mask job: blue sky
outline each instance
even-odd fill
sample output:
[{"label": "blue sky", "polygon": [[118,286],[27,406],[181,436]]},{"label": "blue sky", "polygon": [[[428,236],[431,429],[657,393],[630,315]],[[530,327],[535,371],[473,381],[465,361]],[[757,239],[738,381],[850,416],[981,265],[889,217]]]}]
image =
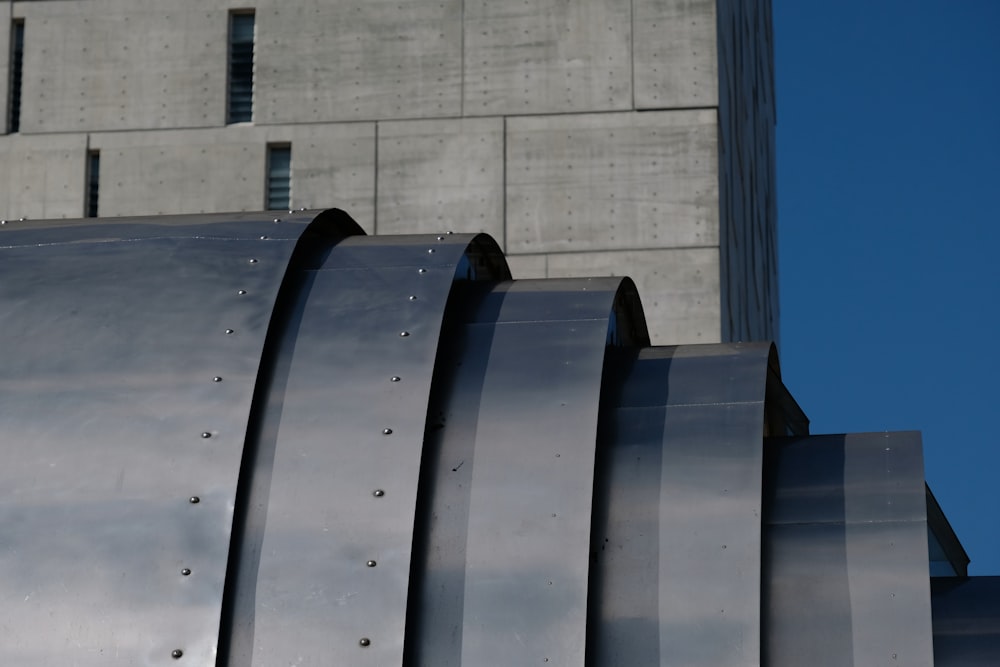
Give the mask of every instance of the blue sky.
[{"label": "blue sky", "polygon": [[816,2],[773,0],[777,99],[777,145],[781,358],[784,381],[811,419],[813,433],[919,430],[923,433],[926,478],[972,560],[969,573],[1000,575],[1000,350],[1000,216],[997,212],[1000,176],[1000,3],[993,0],[900,0]]}]

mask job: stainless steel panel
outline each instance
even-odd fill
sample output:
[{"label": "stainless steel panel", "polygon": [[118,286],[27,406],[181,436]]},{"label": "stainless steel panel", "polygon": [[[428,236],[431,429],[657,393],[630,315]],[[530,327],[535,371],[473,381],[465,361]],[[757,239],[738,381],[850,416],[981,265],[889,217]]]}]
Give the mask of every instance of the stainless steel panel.
[{"label": "stainless steel panel", "polygon": [[603,359],[614,307],[626,291],[635,291],[630,281],[609,280],[525,281],[500,284],[488,292],[470,295],[452,337],[457,352],[443,360],[442,394],[432,406],[428,435],[428,466],[425,471],[426,537],[417,536],[426,558],[413,617],[416,631],[409,653],[414,664],[458,665],[527,664],[584,664],[594,446]]},{"label": "stainless steel panel", "polygon": [[[108,225],[9,223],[0,227],[0,307],[6,339],[0,363],[0,421],[3,425],[4,464],[0,469],[0,624],[4,629],[0,663],[15,665],[174,665],[173,651],[182,651],[186,664],[214,665],[238,473],[259,360],[274,301],[294,247],[315,214],[298,213],[278,224],[269,216],[124,220]],[[346,234],[361,230],[329,213],[309,229]]]},{"label": "stainless steel panel", "polygon": [[[767,560],[765,579],[768,657],[773,665],[826,664],[932,664],[925,488],[919,435],[912,433],[879,433],[768,440],[769,458],[766,528]],[[831,646],[830,633],[850,638]],[[811,601],[808,611],[802,611],[805,600]]]},{"label": "stainless steel panel", "polygon": [[759,663],[762,448],[766,375],[773,348],[765,344],[650,348],[641,350],[634,362],[625,362],[607,390],[615,398],[602,415],[600,476],[597,481],[595,520],[591,642],[595,666],[665,663],[683,665],[747,665]]},{"label": "stainless steel panel", "polygon": [[352,238],[336,246],[319,269],[304,276],[304,297],[290,338],[295,342],[282,349],[288,375],[272,385],[268,411],[260,428],[269,456],[258,459],[258,495],[250,501],[250,511],[265,514],[250,522],[243,551],[248,559],[241,585],[253,587],[236,610],[237,623],[249,614],[253,627],[237,629],[229,664],[255,664],[401,664],[418,482],[428,398],[443,314],[453,280],[465,264],[472,237],[457,235],[384,239]]},{"label": "stainless steel panel", "polygon": [[931,597],[933,617],[934,664],[938,667],[993,667],[1000,662],[1000,577],[944,577],[931,579]]}]

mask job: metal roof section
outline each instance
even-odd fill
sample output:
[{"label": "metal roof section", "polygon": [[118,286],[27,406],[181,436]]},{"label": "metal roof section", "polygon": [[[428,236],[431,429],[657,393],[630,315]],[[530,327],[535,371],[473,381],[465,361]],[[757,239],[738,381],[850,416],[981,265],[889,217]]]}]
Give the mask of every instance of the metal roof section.
[{"label": "metal roof section", "polygon": [[652,347],[635,285],[628,278],[512,280],[502,252],[488,235],[366,236],[342,210],[48,222],[16,221],[0,225],[0,305],[6,339],[0,357],[0,623],[2,664],[155,665],[612,665],[989,664],[1000,662],[1000,631],[993,578],[965,578],[968,558],[924,482],[920,439],[915,432],[810,436],[807,418],[782,383],[776,350],[768,343]]}]

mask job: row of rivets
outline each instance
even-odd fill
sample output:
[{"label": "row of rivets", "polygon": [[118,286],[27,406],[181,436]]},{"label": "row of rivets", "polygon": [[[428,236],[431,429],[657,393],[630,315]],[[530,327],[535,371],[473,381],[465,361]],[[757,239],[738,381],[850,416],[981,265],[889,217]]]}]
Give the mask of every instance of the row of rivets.
[{"label": "row of rivets", "polygon": [[[372,644],[370,638],[363,637],[358,640],[361,647],[368,647]],[[385,496],[385,491],[382,489],[374,489],[372,495],[376,498],[381,498]],[[393,428],[386,427],[382,429],[382,434],[387,436],[393,434]],[[377,562],[371,559],[366,561],[366,567],[373,568],[377,566]],[[401,338],[405,338],[411,336],[410,331],[403,330],[398,333]],[[389,378],[391,383],[401,382],[401,377],[394,375]],[[417,301],[418,297],[412,294],[407,297],[409,301]],[[427,268],[418,268],[418,274],[427,274]],[[430,254],[435,254],[435,249],[429,248],[427,252]],[[437,241],[443,241],[445,236],[438,236]],[[451,234],[451,232],[446,233]]]},{"label": "row of rivets", "polygon": [[[178,648],[171,651],[171,657],[174,659],[180,659],[183,655],[183,650]],[[180,571],[181,575],[186,577],[192,575],[192,570],[187,567],[183,567]],[[200,496],[190,496],[188,499],[189,504],[200,504]],[[212,438],[213,433],[209,431],[204,431],[200,434],[202,439],[207,439]],[[212,383],[220,383],[224,380],[222,376],[217,375],[212,377]],[[233,328],[228,328],[223,331],[227,335],[232,335],[236,332]],[[248,258],[248,264],[259,264],[258,258]],[[237,295],[242,296],[247,294],[247,290],[243,289],[238,289]],[[266,240],[269,238],[265,235],[261,235],[259,240]],[[274,222],[280,222],[280,219],[275,219]]]}]

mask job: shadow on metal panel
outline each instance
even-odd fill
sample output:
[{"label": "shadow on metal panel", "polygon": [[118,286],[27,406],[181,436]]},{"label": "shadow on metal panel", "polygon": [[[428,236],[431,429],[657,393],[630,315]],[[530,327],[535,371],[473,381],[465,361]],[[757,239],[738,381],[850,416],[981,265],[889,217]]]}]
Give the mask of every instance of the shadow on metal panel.
[{"label": "shadow on metal panel", "polygon": [[488,235],[366,236],[345,212],[329,211],[9,223],[0,227],[0,307],[7,337],[0,353],[0,626],[0,663],[20,665],[435,665],[555,664],[594,667],[655,664],[719,666],[825,664],[1000,664],[994,579],[930,578],[931,572],[964,575],[968,558],[925,482],[918,433],[810,436],[808,419],[782,382],[776,349],[769,342],[652,347],[635,285],[627,278],[512,280],[502,252]]}]

